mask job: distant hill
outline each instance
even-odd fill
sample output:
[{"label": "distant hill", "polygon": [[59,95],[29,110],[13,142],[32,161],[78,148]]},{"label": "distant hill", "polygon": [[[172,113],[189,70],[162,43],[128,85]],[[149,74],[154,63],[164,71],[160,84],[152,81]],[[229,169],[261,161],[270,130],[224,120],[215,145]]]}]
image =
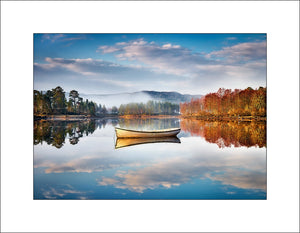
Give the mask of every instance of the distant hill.
[{"label": "distant hill", "polygon": [[[118,107],[122,104],[126,104],[132,102],[143,102],[145,103],[150,100],[156,101],[176,103],[178,104],[183,102],[187,102],[191,100],[193,98],[200,98],[203,96],[201,95],[197,95],[181,94],[177,92],[166,92],[152,91],[148,91],[144,90],[144,91],[128,93],[112,94],[83,94],[79,93],[81,97],[95,102],[98,104],[105,105],[108,107],[116,106]],[[66,92],[66,96],[68,100],[68,95]]]},{"label": "distant hill", "polygon": [[195,95],[185,94],[181,94],[177,92],[167,92],[149,91],[143,91],[141,92],[150,95],[153,100],[160,101],[175,103],[189,102],[193,98],[200,98],[203,96],[201,95]]}]

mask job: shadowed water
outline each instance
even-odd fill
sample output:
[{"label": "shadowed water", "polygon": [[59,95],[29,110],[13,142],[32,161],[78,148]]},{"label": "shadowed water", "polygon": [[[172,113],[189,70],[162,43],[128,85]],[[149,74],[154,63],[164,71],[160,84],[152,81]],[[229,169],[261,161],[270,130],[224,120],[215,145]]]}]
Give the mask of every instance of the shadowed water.
[{"label": "shadowed water", "polygon": [[[107,119],[71,122],[55,121],[34,121],[34,199],[266,199],[266,127],[264,122],[211,122],[195,120],[179,119],[174,117],[165,119],[152,118],[144,119]],[[114,126],[131,129],[148,130],[181,127],[181,132],[174,139],[139,139],[123,141],[115,137]]]}]

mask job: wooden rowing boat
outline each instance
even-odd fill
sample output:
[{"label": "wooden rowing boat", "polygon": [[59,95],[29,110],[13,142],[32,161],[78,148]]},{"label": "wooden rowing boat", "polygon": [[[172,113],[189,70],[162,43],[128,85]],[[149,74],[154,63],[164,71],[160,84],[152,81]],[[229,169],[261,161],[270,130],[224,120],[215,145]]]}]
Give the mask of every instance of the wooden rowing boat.
[{"label": "wooden rowing boat", "polygon": [[168,137],[175,136],[179,133],[181,129],[179,128],[174,128],[159,130],[146,131],[142,131],[126,129],[115,127],[115,131],[118,138],[146,138],[153,137],[151,138],[164,137]]},{"label": "wooden rowing boat", "polygon": [[143,144],[154,143],[181,143],[180,139],[175,136],[171,137],[166,137],[152,138],[154,137],[146,138],[117,138],[115,146],[115,149],[119,149],[119,148],[131,146]]}]

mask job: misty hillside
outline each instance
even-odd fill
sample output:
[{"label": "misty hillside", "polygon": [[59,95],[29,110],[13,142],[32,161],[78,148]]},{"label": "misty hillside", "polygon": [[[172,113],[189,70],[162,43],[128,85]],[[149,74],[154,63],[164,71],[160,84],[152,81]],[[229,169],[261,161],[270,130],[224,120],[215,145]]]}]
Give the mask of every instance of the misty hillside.
[{"label": "misty hillside", "polygon": [[153,100],[166,102],[177,103],[187,102],[191,101],[192,98],[200,98],[203,96],[201,95],[197,95],[181,94],[177,92],[167,92],[149,91],[142,91],[142,93],[148,94]]},{"label": "misty hillside", "polygon": [[132,102],[141,102],[145,103],[150,100],[156,101],[176,103],[186,102],[191,100],[193,98],[199,98],[203,96],[201,95],[197,95],[181,94],[177,92],[169,92],[149,91],[142,91],[138,92],[129,93],[111,94],[83,94],[79,93],[82,98],[87,99],[97,103],[98,104],[105,105],[108,107],[116,106],[118,107],[122,104],[124,104]]}]

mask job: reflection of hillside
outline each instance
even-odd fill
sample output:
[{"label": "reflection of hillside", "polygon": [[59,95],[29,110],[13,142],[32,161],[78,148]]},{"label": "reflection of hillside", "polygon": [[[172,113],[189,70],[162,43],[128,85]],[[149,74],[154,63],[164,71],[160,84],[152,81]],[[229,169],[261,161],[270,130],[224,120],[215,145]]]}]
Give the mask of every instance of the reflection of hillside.
[{"label": "reflection of hillside", "polygon": [[80,138],[85,135],[87,136],[95,131],[96,127],[96,122],[92,120],[90,121],[77,121],[72,122],[62,121],[34,121],[34,145],[41,144],[39,143],[45,142],[49,145],[55,146],[57,148],[61,148],[65,142],[65,139],[68,138],[70,143],[74,145],[78,143]]},{"label": "reflection of hillside", "polygon": [[213,122],[205,121],[190,119],[181,119],[180,126],[183,131],[187,131],[195,136],[199,136],[203,137],[207,141],[211,143],[216,143],[220,148],[229,147],[232,145],[236,147],[244,146],[249,147],[253,146],[266,147],[266,124],[263,122]]}]

